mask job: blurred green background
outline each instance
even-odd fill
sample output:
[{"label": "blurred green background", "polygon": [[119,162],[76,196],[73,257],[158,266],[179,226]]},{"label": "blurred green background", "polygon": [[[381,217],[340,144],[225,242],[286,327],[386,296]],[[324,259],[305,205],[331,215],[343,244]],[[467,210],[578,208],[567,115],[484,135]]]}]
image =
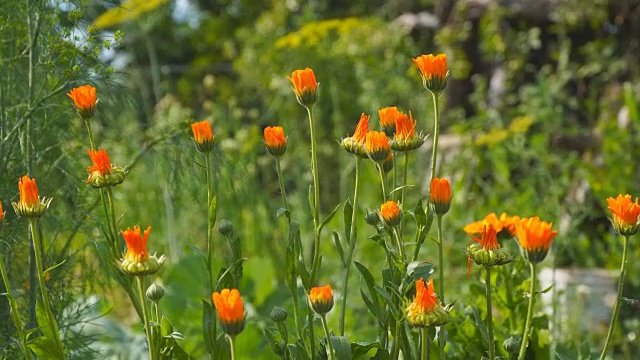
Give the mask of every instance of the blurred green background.
[{"label": "blurred green background", "polygon": [[[312,67],[320,84],[320,100],[316,108],[323,215],[353,195],[354,160],[338,146],[338,140],[351,134],[362,112],[372,114],[372,127],[377,128],[377,110],[391,105],[414,113],[420,131],[432,133],[433,105],[410,58],[429,53],[447,53],[451,77],[443,101],[439,175],[453,182],[453,208],[444,220],[447,283],[460,311],[476,301],[473,286],[479,270],[467,281],[465,248],[471,240],[462,231],[463,226],[492,212],[541,217],[560,231],[544,267],[580,269],[618,269],[622,248],[609,223],[605,198],[619,194],[639,195],[640,117],[640,0],[479,1],[443,0],[336,1],[191,0],[115,1],[4,0],[0,7],[0,198],[7,214],[0,245],[27,323],[34,324],[30,309],[29,249],[25,221],[15,217],[9,202],[18,200],[17,178],[28,172],[37,179],[41,194],[55,198],[42,223],[48,265],[68,260],[49,280],[62,327],[75,357],[137,359],[144,356],[142,330],[127,299],[102,273],[93,242],[100,237],[103,217],[97,192],[86,185],[88,141],[83,123],[76,118],[66,92],[87,83],[98,88],[98,111],[92,123],[98,145],[108,150],[113,164],[131,166],[127,179],[115,192],[121,227],[152,225],[149,248],[169,258],[157,279],[168,292],[161,305],[176,329],[187,337],[181,344],[195,359],[205,356],[201,335],[201,299],[207,299],[204,263],[197,249],[204,249],[206,237],[206,191],[201,159],[191,140],[189,123],[209,119],[215,132],[214,182],[218,200],[218,218],[232,221],[247,259],[240,289],[247,306],[248,326],[237,342],[243,358],[276,359],[262,333],[273,305],[290,306],[282,269],[287,230],[284,218],[276,218],[280,197],[274,162],[262,145],[262,128],[282,124],[290,144],[282,163],[294,218],[302,223],[303,243],[311,244],[313,234],[306,194],[311,180],[307,115],[295,100],[288,77],[294,69]],[[608,322],[579,325],[550,348],[549,357],[574,358],[599,351]],[[353,341],[375,340],[375,322],[360,299],[358,274],[353,271],[346,331]],[[412,157],[408,209],[427,193],[430,153],[430,140]],[[615,354],[623,359],[640,350],[637,339],[640,326],[637,309],[624,308]],[[339,286],[341,265],[328,230],[324,232],[321,281]],[[357,260],[373,269],[384,260],[361,216]],[[5,297],[0,297],[0,354],[12,360],[17,355]],[[373,165],[366,163],[360,209],[379,208],[380,191]],[[637,241],[633,240],[626,297],[639,298],[640,284]],[[421,258],[434,263],[436,244],[427,240]],[[221,267],[227,244],[216,231]],[[337,216],[328,227],[341,233],[342,223]],[[328,321],[337,325],[337,308]],[[561,339],[552,327],[550,338]],[[525,269],[515,276],[528,277]]]}]

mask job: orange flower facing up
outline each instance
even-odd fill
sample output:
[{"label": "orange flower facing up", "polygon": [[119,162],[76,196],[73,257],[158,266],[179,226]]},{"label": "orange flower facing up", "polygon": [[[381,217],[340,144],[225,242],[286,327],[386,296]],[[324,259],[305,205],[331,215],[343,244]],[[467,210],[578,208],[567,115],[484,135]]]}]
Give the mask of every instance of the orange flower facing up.
[{"label": "orange flower facing up", "polygon": [[429,200],[432,207],[435,213],[440,216],[446,214],[449,210],[452,197],[450,184],[448,180],[443,178],[434,178],[430,184],[430,189]]},{"label": "orange flower facing up", "polygon": [[287,142],[284,132],[283,128],[280,126],[275,126],[271,127],[269,126],[264,129],[264,140],[267,150],[272,156],[277,157],[281,156],[286,152]]},{"label": "orange flower facing up", "polygon": [[36,180],[30,178],[26,175],[19,179],[20,202],[12,202],[12,205],[17,215],[21,217],[33,218],[34,217],[41,217],[48,208],[52,200],[51,198],[40,197],[38,191]]},{"label": "orange flower facing up", "polygon": [[385,161],[388,156],[390,151],[390,147],[388,139],[385,133],[376,131],[371,131],[367,133],[365,143],[366,141],[366,146],[367,154],[372,160],[379,163]]},{"label": "orange flower facing up", "polygon": [[369,125],[370,115],[362,113],[359,121],[354,132],[353,136],[342,139],[340,144],[343,149],[348,152],[363,158],[367,158],[366,143],[366,138],[369,131]]},{"label": "orange flower facing up", "polygon": [[330,285],[315,287],[311,288],[309,295],[309,299],[312,307],[315,312],[322,316],[329,312],[333,308],[334,302],[333,293],[332,289]]},{"label": "orange flower facing up", "polygon": [[618,195],[615,199],[611,197],[607,198],[608,205],[609,203],[608,209],[612,212],[613,216],[612,223],[615,229],[620,235],[629,236],[636,234],[639,227],[640,207],[637,197],[633,203],[631,195],[627,194],[625,195]]},{"label": "orange flower facing up", "polygon": [[124,169],[112,165],[106,150],[97,149],[99,150],[88,150],[88,153],[93,164],[87,168],[89,175],[87,182],[95,188],[99,188],[107,186],[114,186],[123,182],[125,177],[125,173]]},{"label": "orange flower facing up", "polygon": [[446,88],[448,79],[447,60],[446,54],[439,54],[435,57],[432,53],[427,55],[422,55],[413,59],[413,61],[419,69],[423,80],[423,86],[427,89],[435,93],[438,93],[442,91]]},{"label": "orange flower facing up", "polygon": [[214,292],[212,295],[212,299],[217,310],[220,323],[224,332],[230,336],[236,336],[244,329],[245,323],[244,305],[239,292],[237,289],[224,289],[220,292]]},{"label": "orange flower facing up", "polygon": [[516,233],[524,257],[531,263],[539,263],[546,257],[551,243],[557,234],[558,230],[552,231],[552,223],[541,221],[539,217],[521,219],[516,225]]},{"label": "orange flower facing up", "polygon": [[403,113],[396,117],[395,122],[395,134],[391,143],[391,149],[398,151],[409,151],[417,149],[423,144],[426,138],[421,133],[418,135],[415,130],[416,122],[412,116],[411,110],[408,117]]},{"label": "orange flower facing up", "polygon": [[93,117],[97,101],[96,90],[93,86],[89,85],[85,85],[73,89],[66,95],[73,100],[76,109],[79,116],[84,120],[88,120]]},{"label": "orange flower facing up", "polygon": [[399,224],[402,218],[402,212],[398,204],[394,201],[390,200],[381,205],[380,211],[380,215],[386,224],[391,227],[395,226]]},{"label": "orange flower facing up", "polygon": [[509,216],[504,212],[498,217],[495,213],[491,213],[486,216],[483,220],[470,223],[465,226],[463,230],[470,235],[476,235],[482,233],[485,225],[491,224],[495,227],[496,231],[499,235],[503,233],[503,230],[506,230],[511,236],[515,236],[515,229],[516,223],[521,219],[517,216]]},{"label": "orange flower facing up", "polygon": [[388,107],[378,110],[378,113],[381,127],[385,133],[388,137],[392,137],[396,130],[396,118],[402,114],[397,108],[398,107],[392,106],[394,107]]},{"label": "orange flower facing up", "polygon": [[213,149],[214,143],[214,136],[212,131],[211,126],[207,120],[205,120],[200,122],[192,123],[191,126],[193,132],[194,140],[199,151],[205,154],[209,153]]},{"label": "orange flower facing up", "polygon": [[405,317],[411,326],[418,327],[440,326],[446,324],[449,320],[449,314],[441,305],[438,300],[437,295],[434,290],[433,280],[431,278],[427,284],[421,277],[415,284],[416,292],[414,299],[405,309]]},{"label": "orange flower facing up", "polygon": [[294,86],[293,90],[299,103],[308,108],[312,107],[318,101],[318,93],[317,89],[318,85],[313,71],[310,67],[305,69],[293,71],[292,75],[288,78]]},{"label": "orange flower facing up", "polygon": [[468,276],[470,273],[470,264],[472,259],[477,264],[487,266],[503,265],[512,261],[513,259],[506,248],[501,248],[497,240],[497,234],[496,229],[492,223],[484,226],[481,238],[470,235],[474,241],[467,249],[468,261]]},{"label": "orange flower facing up", "polygon": [[139,276],[156,273],[165,260],[164,255],[157,259],[156,255],[150,255],[147,250],[147,241],[151,229],[150,225],[141,235],[140,227],[136,225],[133,229],[129,228],[126,230],[120,231],[127,245],[127,251],[120,265],[121,269],[126,273],[132,276]]}]

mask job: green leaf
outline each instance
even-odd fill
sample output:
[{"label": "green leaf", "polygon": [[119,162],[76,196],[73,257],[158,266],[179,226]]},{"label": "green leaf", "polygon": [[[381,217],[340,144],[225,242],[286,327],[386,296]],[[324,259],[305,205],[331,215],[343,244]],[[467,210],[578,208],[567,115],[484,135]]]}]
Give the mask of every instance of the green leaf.
[{"label": "green leaf", "polygon": [[[44,305],[39,297],[36,300],[36,319],[39,327],[45,337],[50,340],[54,342],[54,345],[59,343],[54,341],[59,338],[59,332],[56,321],[52,314],[47,312]],[[51,325],[49,322],[49,317],[51,320]]]},{"label": "green leaf", "polygon": [[369,292],[369,298],[374,304],[376,308],[380,308],[379,307],[378,299],[376,295],[377,293],[375,289],[376,284],[372,275],[368,269],[365,266],[358,262],[354,262],[356,268],[360,273],[366,285]]},{"label": "green leaf", "polygon": [[173,327],[171,323],[168,318],[166,318],[163,314],[161,322],[161,336],[164,337],[168,336],[173,333]]},{"label": "green leaf", "polygon": [[45,336],[41,336],[29,341],[28,346],[37,356],[39,359],[58,360],[64,360],[65,358],[64,353],[61,351],[53,340]]},{"label": "green leaf", "polygon": [[351,244],[352,236],[350,232],[351,230],[353,210],[353,206],[351,204],[349,199],[347,199],[344,204],[343,209],[343,218],[345,233],[345,238],[348,244]]},{"label": "green leaf", "polygon": [[373,360],[389,360],[390,358],[390,356],[388,350],[384,348],[379,348],[375,355],[370,359]]},{"label": "green leaf", "polygon": [[382,346],[377,342],[370,343],[364,342],[358,342],[356,343],[351,343],[351,360],[359,360],[364,359],[367,354],[370,350],[375,348],[378,349]]},{"label": "green leaf", "polygon": [[51,267],[50,267],[44,271],[45,275],[46,273],[52,271],[57,268],[64,264],[66,261],[67,260],[63,260],[63,261]]},{"label": "green leaf", "polygon": [[308,200],[311,212],[313,215],[315,212],[315,207],[313,185],[309,185],[308,196]]},{"label": "green leaf", "polygon": [[386,290],[380,286],[376,284],[375,286],[375,290],[376,290],[378,294],[380,294],[387,304],[388,305],[388,309],[393,313],[393,315],[396,319],[400,318],[402,314],[400,310],[394,302],[392,297],[390,293]]},{"label": "green leaf", "polygon": [[406,272],[406,275],[409,281],[407,282],[412,283],[421,278],[426,281],[429,279],[432,272],[432,264],[425,261],[419,261],[414,261],[408,264]]},{"label": "green leaf", "polygon": [[351,345],[348,337],[340,336],[331,336],[330,339],[334,349],[335,359],[338,360],[348,360],[352,359],[351,352]]},{"label": "green leaf", "polygon": [[298,360],[310,360],[310,357],[305,347],[303,342],[299,340],[296,344],[288,344],[288,348],[290,353],[291,353],[293,359]]},{"label": "green leaf", "polygon": [[276,217],[279,218],[282,214],[286,214],[288,216],[290,215],[290,211],[285,208],[279,208],[276,213]]},{"label": "green leaf", "polygon": [[203,317],[202,321],[203,333],[203,337],[207,353],[212,354],[214,350],[214,341],[215,343],[214,334],[214,327],[216,319],[215,310],[211,304],[204,300],[202,300],[203,310]]},{"label": "green leaf", "polygon": [[337,250],[341,260],[344,267],[347,267],[348,265],[346,262],[345,256],[344,255],[344,251],[342,247],[338,233],[335,231],[333,231],[333,236],[334,242],[336,249]]},{"label": "green leaf", "polygon": [[337,212],[340,207],[340,204],[338,204],[329,215],[324,218],[324,220],[322,220],[318,228],[318,233],[321,233],[322,230],[327,223],[330,222]]},{"label": "green leaf", "polygon": [[214,196],[209,206],[209,223],[211,224],[215,224],[216,217],[217,211],[217,195],[214,195]]}]

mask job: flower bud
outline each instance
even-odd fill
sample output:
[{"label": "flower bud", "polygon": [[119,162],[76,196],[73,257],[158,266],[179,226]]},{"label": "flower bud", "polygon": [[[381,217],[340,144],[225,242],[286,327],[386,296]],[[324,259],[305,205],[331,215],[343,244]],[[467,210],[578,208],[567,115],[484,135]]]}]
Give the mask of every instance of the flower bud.
[{"label": "flower bud", "polygon": [[310,290],[309,297],[310,302],[313,309],[316,313],[320,315],[324,315],[330,311],[333,307],[334,303],[333,292],[330,284],[322,287],[314,287]]},{"label": "flower bud", "polygon": [[147,299],[156,303],[158,303],[164,296],[164,291],[163,287],[159,285],[154,282],[154,283],[150,285],[146,291],[146,295]]},{"label": "flower bud", "polygon": [[224,219],[220,221],[218,229],[221,234],[225,236],[229,236],[233,233],[234,229],[232,222],[226,219]]},{"label": "flower bud", "polygon": [[274,306],[270,314],[270,316],[271,320],[277,323],[284,322],[287,320],[288,315],[287,310],[283,308],[278,306]]}]

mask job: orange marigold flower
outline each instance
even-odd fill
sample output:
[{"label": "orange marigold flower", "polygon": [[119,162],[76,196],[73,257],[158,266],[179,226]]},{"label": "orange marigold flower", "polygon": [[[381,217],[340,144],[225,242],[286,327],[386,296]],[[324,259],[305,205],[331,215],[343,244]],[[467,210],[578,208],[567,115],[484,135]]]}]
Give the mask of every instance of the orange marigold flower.
[{"label": "orange marigold flower", "polygon": [[308,108],[314,105],[318,98],[318,94],[317,90],[318,84],[316,80],[314,72],[311,68],[305,68],[307,69],[293,71],[292,76],[287,78],[292,82],[294,88],[294,92],[299,103]]},{"label": "orange marigold flower", "polygon": [[546,256],[553,238],[554,239],[558,232],[557,230],[551,231],[552,223],[541,221],[539,217],[521,219],[516,225],[516,233],[520,246],[523,250],[523,254],[528,261],[532,263],[537,263],[542,261]]},{"label": "orange marigold flower", "polygon": [[444,325],[449,319],[449,315],[442,307],[434,290],[433,280],[431,279],[425,284],[424,278],[421,278],[415,282],[416,293],[414,299],[405,309],[405,316],[408,322],[413,326],[420,327],[437,326]]},{"label": "orange marigold flower", "polygon": [[402,114],[397,107],[393,106],[394,107],[388,107],[378,110],[379,120],[380,118],[380,124],[383,130],[387,135],[388,137],[392,137],[396,129],[396,117]]},{"label": "orange marigold flower", "polygon": [[17,215],[21,217],[38,217],[42,216],[49,206],[52,199],[40,198],[39,196],[38,189],[35,178],[31,179],[28,175],[24,175],[19,181],[18,185],[20,194],[20,201],[17,203],[12,201],[12,205]]},{"label": "orange marigold flower", "polygon": [[283,128],[280,126],[275,126],[271,127],[269,126],[264,129],[264,141],[268,152],[273,156],[278,157],[283,155],[286,151],[287,143]]},{"label": "orange marigold flower", "polygon": [[448,75],[447,62],[446,54],[439,54],[435,57],[432,53],[427,55],[422,55],[413,59],[413,61],[419,69],[423,80],[423,86],[433,92],[440,92],[446,88]]},{"label": "orange marigold flower", "polygon": [[73,100],[75,106],[79,116],[83,119],[86,120],[90,119],[94,113],[96,102],[97,104],[96,90],[93,86],[89,85],[85,85],[73,89],[66,95]]},{"label": "orange marigold flower", "polygon": [[474,236],[471,236],[475,242],[478,242],[481,246],[483,250],[495,250],[501,247],[500,246],[497,240],[497,234],[496,229],[492,224],[485,225],[480,239]]},{"label": "orange marigold flower", "polygon": [[391,227],[395,226],[399,224],[402,218],[402,212],[400,208],[396,202],[392,200],[390,200],[381,205],[380,211],[380,215],[386,224]]},{"label": "orange marigold flower", "polygon": [[434,210],[437,215],[442,215],[446,214],[449,210],[452,197],[450,184],[448,180],[443,178],[433,178],[430,184],[430,191],[429,200]]},{"label": "orange marigold flower", "polygon": [[342,139],[341,143],[341,147],[346,151],[361,157],[367,157],[367,153],[365,147],[366,141],[366,137],[369,131],[369,125],[370,115],[362,113],[359,121],[354,132],[353,136]]},{"label": "orange marigold flower", "polygon": [[211,126],[207,120],[204,121],[193,123],[191,125],[195,142],[198,150],[205,154],[209,152],[213,149],[214,140],[214,136],[212,131]]},{"label": "orange marigold flower", "polygon": [[245,322],[244,305],[239,292],[237,289],[224,289],[220,292],[214,292],[212,295],[212,299],[217,310],[219,319],[224,332],[230,336],[238,335],[244,328]]},{"label": "orange marigold flower", "polygon": [[425,139],[422,134],[417,135],[415,129],[417,124],[412,115],[411,110],[408,117],[405,113],[400,113],[395,120],[395,134],[391,143],[391,149],[398,151],[410,151],[419,148],[424,143]]},{"label": "orange marigold flower", "polygon": [[483,227],[481,238],[470,235],[474,241],[467,249],[468,261],[468,277],[470,276],[471,260],[472,260],[477,264],[487,266],[502,265],[512,261],[513,260],[507,249],[501,248],[497,240],[497,231],[493,224],[488,224]]},{"label": "orange marigold flower", "polygon": [[502,231],[506,229],[512,237],[515,235],[515,231],[516,223],[521,219],[517,216],[510,216],[503,212],[499,217],[495,213],[491,213],[486,216],[483,220],[474,222],[467,225],[463,229],[466,233],[470,235],[481,234],[485,225],[492,224],[496,229],[497,233],[501,233]]},{"label": "orange marigold flower", "polygon": [[93,164],[87,168],[89,175],[87,182],[91,184],[94,187],[98,188],[106,186],[114,186],[123,182],[125,177],[124,169],[112,165],[106,150],[99,149],[97,150],[87,150]]},{"label": "orange marigold flower", "polygon": [[612,223],[616,231],[623,236],[630,236],[636,234],[639,228],[640,206],[638,203],[638,198],[636,198],[634,203],[631,195],[628,194],[624,195],[618,195],[615,199],[611,197],[607,198],[608,208],[612,213],[613,215]]},{"label": "orange marigold flower", "polygon": [[127,249],[126,253],[121,263],[121,268],[130,275],[135,276],[150,274],[157,272],[164,261],[164,256],[162,256],[158,259],[155,255],[150,255],[147,250],[147,242],[151,228],[150,225],[141,235],[141,229],[137,224],[133,229],[129,228],[126,230],[120,231],[126,243]]},{"label": "orange marigold flower", "polygon": [[387,159],[388,155],[390,151],[390,147],[388,139],[385,133],[376,131],[371,131],[367,133],[365,143],[366,141],[366,148],[368,155],[373,161],[377,162],[381,162]]},{"label": "orange marigold flower", "polygon": [[315,287],[311,288],[309,295],[309,299],[312,307],[314,311],[320,315],[323,315],[327,313],[332,309],[334,302],[333,293],[332,289],[330,285]]}]

